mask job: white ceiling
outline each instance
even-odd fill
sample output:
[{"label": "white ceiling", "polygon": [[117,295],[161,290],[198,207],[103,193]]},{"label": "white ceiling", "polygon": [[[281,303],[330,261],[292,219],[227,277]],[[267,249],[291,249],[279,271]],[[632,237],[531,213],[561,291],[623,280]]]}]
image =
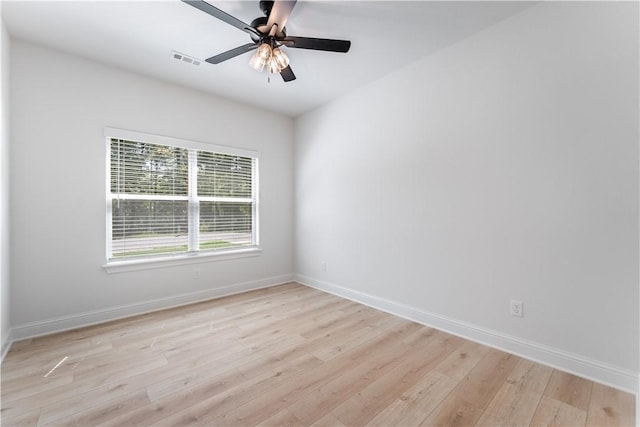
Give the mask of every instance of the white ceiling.
[{"label": "white ceiling", "polygon": [[[173,59],[170,53],[174,50],[201,60],[251,41],[247,34],[179,1],[12,1],[2,0],[2,15],[10,34],[15,37],[52,47],[98,61],[294,117],[315,108],[357,87],[372,81],[396,69],[433,53],[530,6],[531,2],[515,1],[484,2],[480,1],[298,1],[287,23],[287,34],[301,36],[346,39],[352,42],[351,51],[345,54],[297,49],[285,49],[298,80],[285,84],[277,74],[268,83],[267,72],[259,73],[247,66],[251,54],[245,54],[218,65],[203,63],[198,67]],[[211,4],[248,23],[261,14],[257,1],[221,1],[209,0]]]}]

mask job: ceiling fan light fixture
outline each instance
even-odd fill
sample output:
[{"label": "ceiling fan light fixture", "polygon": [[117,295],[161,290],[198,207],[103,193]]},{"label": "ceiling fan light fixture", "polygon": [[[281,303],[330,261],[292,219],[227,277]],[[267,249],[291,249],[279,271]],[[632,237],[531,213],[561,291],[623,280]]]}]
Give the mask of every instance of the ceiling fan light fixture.
[{"label": "ceiling fan light fixture", "polygon": [[254,54],[250,60],[249,65],[257,71],[259,71],[259,72],[263,70],[266,64],[266,61],[265,61],[256,54]]},{"label": "ceiling fan light fixture", "polygon": [[279,48],[273,48],[272,53],[271,63],[277,68],[277,72],[281,71],[289,65],[289,59],[285,53]]},{"label": "ceiling fan light fixture", "polygon": [[279,73],[280,70],[278,68],[276,63],[272,60],[270,60],[268,65],[268,69],[271,74],[274,74]]},{"label": "ceiling fan light fixture", "polygon": [[252,57],[249,63],[251,67],[258,71],[262,71],[265,67],[269,63],[272,56],[272,49],[269,43],[262,43]]}]

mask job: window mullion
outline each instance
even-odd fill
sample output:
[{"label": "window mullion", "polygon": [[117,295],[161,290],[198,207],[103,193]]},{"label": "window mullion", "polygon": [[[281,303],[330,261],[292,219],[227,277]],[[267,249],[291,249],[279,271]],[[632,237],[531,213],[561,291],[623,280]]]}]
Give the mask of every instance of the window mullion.
[{"label": "window mullion", "polygon": [[188,185],[189,207],[189,216],[188,221],[189,227],[188,248],[188,252],[199,251],[199,204],[197,187],[198,183],[197,162],[197,150],[189,149],[188,154]]}]

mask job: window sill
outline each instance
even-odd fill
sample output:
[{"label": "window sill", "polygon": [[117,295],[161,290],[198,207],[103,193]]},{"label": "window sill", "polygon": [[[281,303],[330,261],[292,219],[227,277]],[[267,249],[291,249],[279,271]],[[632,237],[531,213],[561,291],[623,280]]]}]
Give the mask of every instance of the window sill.
[{"label": "window sill", "polygon": [[220,261],[259,256],[262,251],[260,248],[247,248],[232,251],[218,252],[206,252],[186,255],[152,258],[144,258],[132,260],[120,261],[113,261],[103,265],[103,269],[109,274],[116,273],[143,270],[186,265],[191,264]]}]

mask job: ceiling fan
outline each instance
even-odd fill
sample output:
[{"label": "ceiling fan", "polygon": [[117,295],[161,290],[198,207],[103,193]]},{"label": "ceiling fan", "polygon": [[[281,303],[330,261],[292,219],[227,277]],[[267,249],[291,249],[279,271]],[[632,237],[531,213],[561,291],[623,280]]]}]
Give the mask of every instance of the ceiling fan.
[{"label": "ceiling fan", "polygon": [[250,61],[250,65],[258,71],[267,70],[272,73],[280,73],[284,81],[288,82],[297,79],[289,64],[288,56],[279,48],[283,47],[345,53],[350,50],[351,41],[341,40],[292,36],[287,36],[285,25],[289,16],[295,5],[297,0],[260,0],[259,5],[265,16],[254,19],[251,24],[247,24],[202,0],[181,0],[184,2],[249,34],[252,42],[213,56],[205,60],[212,64],[217,64],[245,53],[256,50]]}]

